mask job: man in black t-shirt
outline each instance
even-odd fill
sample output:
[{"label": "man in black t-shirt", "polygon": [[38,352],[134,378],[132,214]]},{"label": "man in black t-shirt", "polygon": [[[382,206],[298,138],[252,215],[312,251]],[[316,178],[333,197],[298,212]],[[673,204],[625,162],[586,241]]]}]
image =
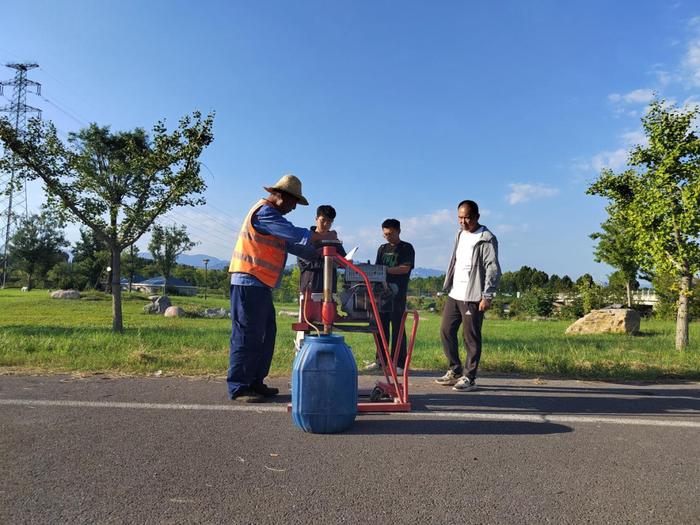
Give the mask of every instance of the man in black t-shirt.
[{"label": "man in black t-shirt", "polygon": [[[300,269],[300,293],[303,294],[308,290],[315,293],[323,293],[323,275],[324,261],[323,256],[311,261],[302,258],[298,258],[298,265]],[[322,205],[317,208],[315,225],[309,229],[313,232],[324,233],[330,231],[336,216],[336,211],[331,205]],[[337,270],[334,265],[332,280],[332,290],[335,294],[337,290]],[[337,247],[337,253],[342,256],[347,255],[342,245]],[[313,245],[320,249],[322,245],[320,242]]]},{"label": "man in black t-shirt", "polygon": [[[415,252],[412,245],[400,239],[400,222],[396,219],[387,219],[382,224],[383,236],[388,242],[379,247],[375,264],[387,266],[387,282],[398,286],[398,291],[393,300],[392,311],[382,315],[382,323],[386,338],[391,341],[390,346],[393,360],[396,343],[398,339],[401,321],[406,308],[406,299],[410,275],[415,263]],[[406,356],[406,339],[404,331],[398,357],[397,365],[400,373],[404,367]],[[365,368],[369,370],[379,369],[379,363],[376,361]]]},{"label": "man in black t-shirt", "polygon": [[[299,289],[300,293],[299,304],[299,322],[304,321],[302,312],[303,304],[303,298],[307,292],[319,294],[323,292],[324,284],[323,272],[324,268],[324,258],[321,256],[313,260],[307,260],[302,258],[298,258],[298,265],[300,269],[300,284]],[[330,231],[336,216],[336,210],[330,205],[321,205],[317,209],[315,225],[310,227],[311,232],[324,233]],[[337,270],[334,263],[332,278],[332,292],[337,293]],[[304,332],[297,332],[295,340],[295,347],[297,351],[301,348]],[[342,245],[341,245],[337,247],[337,253],[342,256],[347,255]],[[313,245],[320,251],[322,245],[320,242]]]}]

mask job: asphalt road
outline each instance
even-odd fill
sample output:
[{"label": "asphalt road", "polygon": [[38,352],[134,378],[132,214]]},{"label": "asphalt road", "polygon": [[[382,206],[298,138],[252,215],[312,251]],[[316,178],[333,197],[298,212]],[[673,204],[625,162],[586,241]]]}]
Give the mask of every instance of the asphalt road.
[{"label": "asphalt road", "polygon": [[[485,376],[477,392],[461,393],[433,384],[427,375],[411,379],[413,411],[409,414],[360,415],[350,431],[335,435],[307,434],[294,427],[285,409],[288,396],[262,406],[241,406],[226,400],[223,379],[0,376],[0,523],[448,523],[700,523],[700,384],[640,385],[527,379]],[[286,377],[271,382],[288,394]],[[361,386],[369,387],[377,377],[361,376]]]}]

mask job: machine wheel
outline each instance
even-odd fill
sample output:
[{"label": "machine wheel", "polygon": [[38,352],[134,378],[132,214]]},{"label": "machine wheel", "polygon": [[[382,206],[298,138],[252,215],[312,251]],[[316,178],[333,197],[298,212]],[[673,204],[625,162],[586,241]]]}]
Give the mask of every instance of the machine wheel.
[{"label": "machine wheel", "polygon": [[377,402],[381,401],[384,395],[383,391],[379,388],[380,387],[375,386],[370,393],[370,401],[373,402]]}]

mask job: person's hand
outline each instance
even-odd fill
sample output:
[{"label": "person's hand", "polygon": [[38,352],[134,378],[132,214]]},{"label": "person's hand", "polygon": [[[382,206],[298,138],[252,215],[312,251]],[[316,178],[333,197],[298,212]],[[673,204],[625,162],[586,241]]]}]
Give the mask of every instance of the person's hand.
[{"label": "person's hand", "polygon": [[491,299],[483,298],[482,298],[479,304],[479,311],[484,312],[488,310],[491,306]]},{"label": "person's hand", "polygon": [[330,231],[324,233],[323,235],[324,235],[323,239],[326,240],[336,240],[338,239],[336,230],[328,230]]}]

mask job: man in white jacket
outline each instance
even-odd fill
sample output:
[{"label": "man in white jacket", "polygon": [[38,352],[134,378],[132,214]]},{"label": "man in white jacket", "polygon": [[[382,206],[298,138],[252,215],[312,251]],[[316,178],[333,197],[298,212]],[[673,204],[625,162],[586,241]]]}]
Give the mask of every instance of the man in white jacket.
[{"label": "man in white jacket", "polygon": [[[478,366],[481,354],[482,342],[481,331],[484,313],[489,308],[501,275],[498,259],[498,243],[496,237],[484,226],[479,223],[479,210],[476,201],[466,200],[458,204],[458,221],[460,225],[444,284],[444,292],[448,294],[442,313],[441,338],[449,369],[445,375],[435,380],[439,385],[452,386],[454,390],[466,392],[475,390]],[[463,337],[467,353],[464,367],[460,359],[457,334],[459,327],[463,323]]]}]

